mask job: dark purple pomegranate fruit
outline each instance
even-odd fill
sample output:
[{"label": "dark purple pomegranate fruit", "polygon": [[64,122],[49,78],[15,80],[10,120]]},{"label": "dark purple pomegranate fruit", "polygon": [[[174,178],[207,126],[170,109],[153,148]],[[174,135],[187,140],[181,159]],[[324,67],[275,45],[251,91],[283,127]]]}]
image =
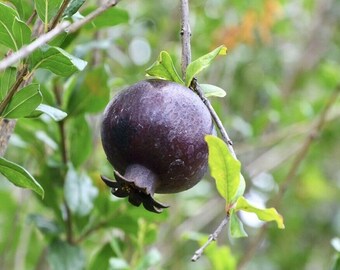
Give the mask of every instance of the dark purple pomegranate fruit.
[{"label": "dark purple pomegranate fruit", "polygon": [[179,84],[164,80],[152,79],[139,82],[129,87],[116,96],[108,105],[104,113],[101,134],[103,147],[109,161],[114,168],[115,182],[103,176],[103,180],[112,190],[112,194],[118,197],[129,197],[129,202],[136,206],[143,204],[147,210],[159,213],[162,209],[168,207],[152,199],[155,193],[175,193],[189,189],[199,182],[207,170],[207,161],[208,151],[204,136],[212,133],[213,126],[210,113],[198,96],[191,90]]}]

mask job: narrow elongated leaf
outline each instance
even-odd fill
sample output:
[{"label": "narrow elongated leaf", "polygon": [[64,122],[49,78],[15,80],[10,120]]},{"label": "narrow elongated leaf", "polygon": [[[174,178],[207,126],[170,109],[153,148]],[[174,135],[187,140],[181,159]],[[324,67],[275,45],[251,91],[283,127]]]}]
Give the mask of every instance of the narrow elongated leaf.
[{"label": "narrow elongated leaf", "polygon": [[230,235],[235,238],[247,237],[248,236],[244,229],[243,224],[234,211],[232,211],[230,216],[230,220],[229,227]]},{"label": "narrow elongated leaf", "polygon": [[283,229],[285,228],[282,217],[274,208],[270,208],[262,209],[254,206],[250,203],[243,197],[239,197],[236,203],[235,210],[236,211],[242,210],[248,212],[255,213],[260,220],[265,221],[276,221],[278,228]]},{"label": "narrow elongated leaf", "polygon": [[62,0],[35,0],[35,5],[38,15],[46,27],[51,19],[56,15],[59,8],[62,2]]},{"label": "narrow elongated leaf", "polygon": [[31,38],[31,30],[27,25],[26,23],[22,21],[17,18],[15,18],[15,20],[13,24],[12,31],[16,41],[17,47],[20,48],[24,45],[29,43]]},{"label": "narrow elongated leaf", "polygon": [[70,17],[78,11],[80,7],[84,4],[86,0],[72,0],[64,12],[63,15],[64,16]]},{"label": "narrow elongated leaf", "polygon": [[14,23],[15,19],[18,15],[16,11],[10,7],[1,2],[0,3],[0,44],[4,45],[13,50],[16,51],[18,50],[18,46],[16,42],[16,39],[12,31],[12,27]]},{"label": "narrow elongated leaf", "polygon": [[218,97],[222,97],[226,96],[226,92],[221,88],[217,86],[209,84],[200,84],[201,87],[203,91],[205,96],[208,97],[213,96]]},{"label": "narrow elongated leaf", "polygon": [[158,78],[176,82],[182,84],[184,84],[183,80],[180,77],[177,72],[170,55],[165,51],[162,51],[159,56],[158,60],[150,67],[146,70],[147,75],[149,75]]},{"label": "narrow elongated leaf", "polygon": [[64,119],[67,115],[68,114],[54,107],[45,104],[41,104],[27,117],[33,118],[37,117],[43,114],[44,113],[51,117],[54,121],[60,121]]},{"label": "narrow elongated leaf", "polygon": [[82,163],[86,161],[90,154],[92,149],[92,135],[91,130],[83,114],[71,120],[70,125],[69,131],[70,151],[70,157],[72,162],[75,167],[79,167]]},{"label": "narrow elongated leaf", "polygon": [[[91,23],[86,25],[86,28],[91,28],[95,27],[98,28],[111,27],[119,24],[126,23],[129,21],[129,13],[125,10],[115,7],[116,8],[109,9],[104,12],[93,20],[92,19]],[[86,15],[95,10],[98,7],[91,7],[82,12],[83,15]]]},{"label": "narrow elongated leaf", "polygon": [[217,55],[225,55],[227,50],[227,48],[226,47],[222,45],[211,52],[197,59],[189,64],[186,71],[186,78],[185,82],[186,86],[190,86],[191,82],[195,75],[202,71],[204,69],[208,67]]},{"label": "narrow elongated leaf", "polygon": [[222,140],[215,136],[207,135],[205,139],[208,145],[209,153],[208,161],[211,175],[215,180],[217,189],[219,193],[226,200],[227,206],[234,202],[237,192],[239,188],[240,180],[240,172],[241,166],[240,162],[233,157],[228,149],[226,145]]},{"label": "narrow elongated leaf", "polygon": [[85,257],[82,251],[79,246],[71,245],[63,241],[56,239],[50,245],[48,249],[47,260],[50,266],[50,269],[55,270],[81,270],[85,269]]},{"label": "narrow elongated leaf", "polygon": [[40,68],[47,69],[56,74],[60,76],[66,77],[71,76],[75,72],[83,70],[88,63],[68,53],[61,48],[45,45],[38,50],[33,53],[30,57],[30,69],[33,70]]},{"label": "narrow elongated leaf", "polygon": [[23,88],[18,92],[15,94],[11,100],[3,113],[3,117],[8,118],[18,118],[27,116],[31,114],[38,106],[41,102],[42,100],[42,96],[40,90],[39,91],[40,85],[38,84],[32,84]]},{"label": "narrow elongated leaf", "polygon": [[84,216],[88,214],[92,210],[93,206],[94,199],[98,196],[98,190],[93,184],[89,176],[84,173],[78,173],[71,165],[66,176],[65,187],[64,185],[65,198],[72,212],[72,213],[76,214],[80,216]]},{"label": "narrow elongated leaf", "polygon": [[109,101],[110,97],[110,90],[107,85],[108,77],[107,73],[103,67],[98,68],[86,73],[84,78],[81,78],[81,83],[70,89],[69,97],[67,101],[67,110],[66,110],[69,115],[77,115],[85,113],[94,113],[101,112],[105,107]]},{"label": "narrow elongated leaf", "polygon": [[12,67],[8,67],[3,73],[0,73],[0,99],[3,100],[8,92],[9,89],[11,88],[15,81],[16,77],[16,68]]},{"label": "narrow elongated leaf", "polygon": [[25,188],[29,188],[37,193],[42,197],[44,197],[44,191],[40,184],[36,181],[32,175],[22,167],[17,164],[14,163],[5,159],[5,158],[0,157],[0,173],[6,177],[10,182],[19,187]]}]

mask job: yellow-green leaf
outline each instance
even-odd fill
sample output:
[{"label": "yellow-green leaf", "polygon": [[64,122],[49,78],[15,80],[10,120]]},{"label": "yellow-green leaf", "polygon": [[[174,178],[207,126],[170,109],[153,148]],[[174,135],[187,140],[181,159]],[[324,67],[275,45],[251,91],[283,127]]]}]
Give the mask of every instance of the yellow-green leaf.
[{"label": "yellow-green leaf", "polygon": [[239,197],[236,203],[235,207],[235,211],[243,210],[244,211],[248,212],[255,213],[260,220],[268,222],[271,221],[276,221],[278,228],[283,229],[285,228],[283,221],[283,217],[277,212],[275,208],[264,208],[266,209],[259,208],[254,206],[249,202],[242,196],[243,197]]},{"label": "yellow-green leaf", "polygon": [[226,47],[222,45],[217,48],[209,53],[205,55],[200,57],[194,61],[189,64],[186,71],[185,85],[190,87],[191,82],[195,75],[202,71],[204,69],[210,66],[211,62],[219,55],[225,55],[227,51]]},{"label": "yellow-green leaf", "polygon": [[219,193],[226,201],[227,205],[233,203],[238,192],[240,183],[240,172],[241,166],[240,162],[233,157],[228,149],[226,145],[222,140],[215,136],[211,135],[206,135],[205,139],[208,145],[209,153],[209,157],[208,159],[211,176],[215,179],[217,189]]},{"label": "yellow-green leaf", "polygon": [[162,51],[159,56],[158,60],[150,67],[146,70],[147,75],[162,79],[163,79],[176,82],[181,84],[185,84],[184,83],[183,81],[178,74],[174,65],[171,57],[166,51]]},{"label": "yellow-green leaf", "polygon": [[230,236],[237,238],[247,237],[248,236],[244,229],[243,224],[235,212],[236,211],[231,211],[230,216],[229,228]]},{"label": "yellow-green leaf", "polygon": [[205,97],[215,96],[216,97],[225,97],[226,95],[226,91],[221,88],[217,86],[209,84],[200,84],[200,86],[202,89],[204,93]]}]

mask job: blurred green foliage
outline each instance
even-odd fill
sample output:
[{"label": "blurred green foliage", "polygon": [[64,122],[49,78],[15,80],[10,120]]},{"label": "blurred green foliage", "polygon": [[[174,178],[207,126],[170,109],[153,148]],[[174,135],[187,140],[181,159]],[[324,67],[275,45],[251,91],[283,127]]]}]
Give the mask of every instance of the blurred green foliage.
[{"label": "blurred green foliage", "polygon": [[[160,215],[146,212],[143,208],[135,208],[126,201],[113,198],[100,179],[100,174],[112,175],[112,171],[103,152],[99,137],[101,112],[111,97],[124,87],[145,78],[145,69],[155,61],[162,50],[169,51],[178,71],[180,64],[180,28],[179,1],[164,0],[160,1],[122,1],[101,19],[72,34],[55,39],[50,45],[60,47],[60,57],[70,60],[64,51],[88,62],[84,70],[67,77],[56,76],[52,70],[39,69],[35,72],[33,83],[39,83],[43,103],[63,110],[69,115],[59,123],[44,114],[37,118],[22,118],[18,122],[5,157],[23,166],[33,175],[45,190],[44,199],[30,191],[15,187],[4,179],[0,179],[0,269],[235,269],[240,261],[247,261],[246,269],[339,269],[339,251],[331,246],[331,241],[340,235],[340,173],[339,165],[340,147],[340,100],[336,101],[328,116],[326,128],[320,133],[302,162],[296,177],[289,185],[278,210],[284,216],[285,230],[277,230],[276,225],[270,222],[264,238],[255,248],[257,254],[245,260],[244,256],[263,224],[251,215],[241,214],[249,238],[229,240],[226,232],[207,249],[203,257],[193,264],[189,259],[224,217],[224,201],[220,199],[213,180],[208,176],[192,189],[179,194],[162,195],[162,201],[166,201],[172,206]],[[218,58],[210,67],[198,76],[198,81],[219,86],[227,91],[227,97],[210,99],[234,143],[235,150],[242,164],[242,171],[247,183],[245,197],[259,206],[270,206],[277,194],[279,184],[285,179],[293,160],[334,89],[340,83],[340,2],[335,0],[315,1],[262,0],[250,1],[228,0],[200,0],[190,2],[190,18],[192,34],[192,57],[196,59],[222,44],[228,47],[227,56]],[[31,0],[12,0],[22,20],[26,21],[32,13],[34,6]],[[95,9],[98,3],[88,0],[74,16],[75,20]],[[72,233],[66,222],[66,215],[72,215]],[[5,55],[8,49],[0,44],[1,55]],[[65,200],[71,208],[65,209]],[[115,16],[110,25],[110,16]]]}]

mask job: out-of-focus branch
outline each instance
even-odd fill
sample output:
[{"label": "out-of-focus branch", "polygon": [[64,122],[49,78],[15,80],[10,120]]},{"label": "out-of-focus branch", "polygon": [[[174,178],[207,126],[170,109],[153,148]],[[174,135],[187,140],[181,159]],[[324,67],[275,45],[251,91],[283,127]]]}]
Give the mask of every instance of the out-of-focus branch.
[{"label": "out-of-focus branch", "polygon": [[16,122],[15,120],[4,119],[0,119],[0,156],[4,156],[5,152],[6,152],[8,143],[11,135],[13,133]]},{"label": "out-of-focus branch", "polygon": [[331,32],[330,28],[334,26],[334,16],[330,16],[332,8],[334,7],[335,0],[318,0],[316,2],[310,26],[310,27],[304,31],[307,33],[307,37],[302,46],[299,55],[293,63],[288,63],[286,66],[286,71],[283,75],[281,90],[284,97],[288,98],[294,88],[294,86],[301,75],[305,72],[313,68],[320,60],[329,46],[328,45],[330,40]]},{"label": "out-of-focus branch", "polygon": [[[318,137],[321,132],[325,126],[328,115],[331,109],[338,97],[340,93],[340,85],[338,85],[331,95],[319,116],[318,120],[315,125],[306,137],[305,141],[295,157],[292,162],[292,164],[285,178],[280,185],[279,192],[273,200],[273,205],[276,209],[281,205],[284,194],[295,178],[297,174],[299,168],[301,164],[306,157],[313,143]],[[254,255],[258,246],[263,241],[267,228],[266,224],[262,226],[257,235],[245,251],[243,255],[238,264],[237,270],[245,269],[244,268]]]}]

